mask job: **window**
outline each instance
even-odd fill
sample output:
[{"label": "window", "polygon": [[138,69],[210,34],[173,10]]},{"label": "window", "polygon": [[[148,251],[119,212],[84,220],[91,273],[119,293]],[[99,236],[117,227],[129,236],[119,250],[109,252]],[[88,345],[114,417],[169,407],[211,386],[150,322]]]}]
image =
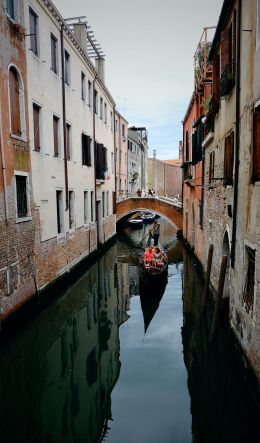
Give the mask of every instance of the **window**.
[{"label": "window", "polygon": [[16,182],[16,202],[17,218],[23,218],[28,216],[28,207],[27,186],[27,175],[17,175],[15,176]]},{"label": "window", "polygon": [[185,161],[189,161],[189,133],[190,132],[186,131],[186,140],[185,138],[186,144],[185,142],[186,148],[186,154]]},{"label": "window", "polygon": [[122,124],[122,135],[124,139],[125,137],[125,126],[126,125]]},{"label": "window", "polygon": [[91,222],[95,221],[94,220],[94,191],[91,191]]},{"label": "window", "polygon": [[234,132],[232,131],[225,139],[224,170],[224,185],[226,186],[231,185],[232,187],[233,183],[233,171],[234,151]]},{"label": "window", "polygon": [[86,98],[86,84],[85,75],[82,71],[81,73],[81,98],[84,102]]},{"label": "window", "polygon": [[92,84],[89,80],[88,82],[88,104],[91,108],[92,102]]},{"label": "window", "polygon": [[71,160],[72,159],[71,144],[71,125],[68,123],[66,123],[66,144],[67,160]]},{"label": "window", "polygon": [[103,117],[103,99],[104,98],[100,97],[100,118],[102,121]]},{"label": "window", "polygon": [[91,143],[92,141],[90,137],[83,133],[82,134],[82,165],[89,166],[90,168],[91,164]]},{"label": "window", "polygon": [[211,183],[214,179],[214,175],[215,159],[215,153],[213,150],[210,154],[209,163],[209,183]]},{"label": "window", "polygon": [[102,195],[102,216],[104,219],[105,215],[105,193],[103,190]]},{"label": "window", "polygon": [[65,49],[64,56],[65,60],[64,73],[64,80],[67,85],[70,85],[70,55]]},{"label": "window", "polygon": [[41,107],[34,103],[33,104],[33,117],[34,137],[34,149],[36,152],[40,152],[41,148],[41,140],[40,121],[40,117]]},{"label": "window", "polygon": [[107,124],[107,103],[104,103],[104,123]]},{"label": "window", "polygon": [[53,116],[53,133],[54,151],[54,157],[58,157],[59,155],[59,119],[57,116]]},{"label": "window", "polygon": [[114,154],[112,151],[111,156],[111,172],[113,175],[114,171]]},{"label": "window", "polygon": [[106,199],[107,209],[107,217],[109,214],[109,191],[107,191]]},{"label": "window", "polygon": [[253,171],[252,180],[253,182],[260,181],[260,105],[254,109],[253,122]]},{"label": "window", "polygon": [[6,3],[6,10],[8,15],[14,20],[15,20],[15,14],[16,16],[15,11],[16,13],[15,8],[17,0],[7,0]]},{"label": "window", "polygon": [[111,127],[111,131],[113,131],[113,113],[111,110],[110,115],[110,119]]},{"label": "window", "polygon": [[74,206],[74,202],[75,196],[74,191],[69,191],[69,229],[73,229],[75,226],[75,221]]},{"label": "window", "polygon": [[51,36],[51,68],[57,75],[58,71],[58,47],[57,43],[58,43],[57,39],[52,33]]},{"label": "window", "polygon": [[117,132],[118,128],[118,122],[116,118],[115,123],[115,132]]},{"label": "window", "polygon": [[256,251],[248,246],[246,246],[246,257],[247,271],[244,291],[243,298],[243,304],[247,312],[251,314],[252,316],[254,302],[255,282],[255,253]]},{"label": "window", "polygon": [[107,170],[107,150],[104,146],[103,144],[97,143],[95,144],[96,154],[96,179],[101,180],[105,180],[105,173]]},{"label": "window", "polygon": [[38,56],[39,55],[38,48],[38,17],[36,13],[31,9],[33,8],[29,8],[29,13],[30,33],[30,49],[34,54]]},{"label": "window", "polygon": [[87,224],[88,222],[88,191],[84,191],[84,224]]},{"label": "window", "polygon": [[257,0],[257,16],[256,33],[256,49],[257,47],[257,50],[260,45],[260,0]]},{"label": "window", "polygon": [[58,234],[63,232],[64,231],[63,222],[63,193],[61,190],[57,190],[56,193],[56,200],[57,218],[57,228]]},{"label": "window", "polygon": [[21,118],[21,101],[20,86],[19,75],[15,67],[11,66],[9,70],[9,80],[10,102],[11,125],[11,132],[12,134],[20,137],[22,135]]},{"label": "window", "polygon": [[98,93],[96,89],[94,92],[94,111],[97,115],[98,111]]}]

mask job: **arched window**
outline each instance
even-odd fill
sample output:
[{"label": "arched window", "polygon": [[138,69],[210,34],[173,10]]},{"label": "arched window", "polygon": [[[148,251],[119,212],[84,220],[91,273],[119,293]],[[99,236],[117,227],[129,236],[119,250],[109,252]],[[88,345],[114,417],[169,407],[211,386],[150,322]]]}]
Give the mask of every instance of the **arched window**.
[{"label": "arched window", "polygon": [[21,120],[20,97],[20,88],[19,75],[17,71],[14,66],[11,66],[9,70],[9,82],[10,100],[11,132],[12,134],[20,137],[22,134]]}]

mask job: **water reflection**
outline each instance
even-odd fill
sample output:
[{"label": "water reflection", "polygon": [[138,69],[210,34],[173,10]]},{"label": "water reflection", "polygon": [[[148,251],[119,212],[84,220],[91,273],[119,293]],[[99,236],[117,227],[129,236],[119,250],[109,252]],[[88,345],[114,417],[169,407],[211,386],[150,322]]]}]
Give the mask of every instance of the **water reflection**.
[{"label": "water reflection", "polygon": [[192,427],[193,441],[198,443],[241,442],[259,442],[259,417],[246,387],[243,383],[233,358],[231,344],[226,327],[220,327],[214,345],[209,340],[213,314],[210,305],[203,322],[201,318],[201,306],[202,286],[199,276],[194,270],[196,265],[184,250],[183,308],[184,320],[182,331],[185,364],[188,371],[188,386],[191,398]]},{"label": "water reflection", "polygon": [[[57,442],[61,441],[96,442],[105,431],[104,426],[111,415],[111,392],[118,378],[120,370],[118,326],[128,319],[126,312],[128,306],[127,279],[117,279],[118,270],[114,268],[115,258],[115,248],[101,259],[74,285],[60,298],[40,314],[38,318],[30,323],[15,340],[8,340],[2,345],[0,361],[1,369],[0,393],[1,397],[0,415],[1,419],[1,441],[22,442]],[[126,274],[125,266],[121,265],[120,274]],[[120,280],[120,291],[118,286]]]}]

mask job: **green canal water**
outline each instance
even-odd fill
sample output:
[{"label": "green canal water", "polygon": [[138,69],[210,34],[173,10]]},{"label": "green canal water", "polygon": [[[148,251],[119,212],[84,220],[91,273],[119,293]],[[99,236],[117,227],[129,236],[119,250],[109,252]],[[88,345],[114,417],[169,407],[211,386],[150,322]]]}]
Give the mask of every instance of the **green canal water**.
[{"label": "green canal water", "polygon": [[106,442],[116,443],[186,443],[259,442],[259,416],[235,363],[226,326],[221,324],[215,343],[210,345],[209,337],[212,315],[210,307],[203,322],[200,316],[202,287],[195,265],[175,237],[175,230],[166,222],[162,222],[160,240],[170,259],[168,282],[155,304],[147,304],[139,287],[137,255],[129,255],[147,232],[147,227],[134,231],[126,229],[119,235],[116,243],[64,292],[53,294],[53,301],[39,310],[35,316],[16,330],[13,323],[9,333],[5,334],[0,343],[0,442],[5,443],[57,443],[61,442],[86,443]]}]

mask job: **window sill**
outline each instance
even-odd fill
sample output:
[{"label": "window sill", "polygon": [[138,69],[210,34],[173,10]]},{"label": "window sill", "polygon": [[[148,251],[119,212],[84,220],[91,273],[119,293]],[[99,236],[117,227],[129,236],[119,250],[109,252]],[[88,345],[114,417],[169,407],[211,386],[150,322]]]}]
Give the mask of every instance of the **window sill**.
[{"label": "window sill", "polygon": [[27,142],[27,137],[15,135],[15,134],[10,133],[10,137],[17,140],[25,142]]},{"label": "window sill", "polygon": [[58,233],[56,239],[57,237],[57,242],[65,241],[66,239],[66,235],[63,231],[62,233]]},{"label": "window sill", "polygon": [[50,70],[57,79],[60,80],[59,73],[54,71],[50,66]]},{"label": "window sill", "polygon": [[29,50],[32,56],[37,62],[41,62],[40,58],[40,54],[35,54],[30,47]]},{"label": "window sill", "polygon": [[260,187],[260,180],[255,180],[257,181],[252,182],[252,185],[257,188]]},{"label": "window sill", "polygon": [[30,216],[25,216],[27,217],[16,218],[16,223],[20,223],[27,222],[32,220],[32,217]]}]

